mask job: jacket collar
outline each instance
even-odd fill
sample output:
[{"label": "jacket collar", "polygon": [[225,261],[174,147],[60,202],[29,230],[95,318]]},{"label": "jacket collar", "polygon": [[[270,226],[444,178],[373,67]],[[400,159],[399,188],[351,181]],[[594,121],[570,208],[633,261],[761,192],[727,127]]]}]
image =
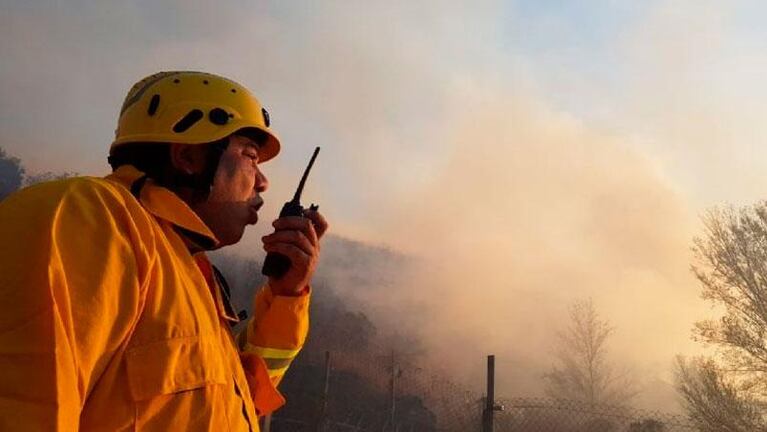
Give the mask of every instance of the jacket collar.
[{"label": "jacket collar", "polygon": [[109,175],[105,179],[115,182],[130,190],[136,181],[145,181],[144,185],[137,192],[139,201],[146,210],[155,216],[169,222],[175,226],[181,235],[199,249],[208,250],[212,249],[219,243],[215,236],[205,224],[187,204],[173,192],[166,188],[157,185],[150,179],[142,180],[146,175],[132,165],[123,165]]}]

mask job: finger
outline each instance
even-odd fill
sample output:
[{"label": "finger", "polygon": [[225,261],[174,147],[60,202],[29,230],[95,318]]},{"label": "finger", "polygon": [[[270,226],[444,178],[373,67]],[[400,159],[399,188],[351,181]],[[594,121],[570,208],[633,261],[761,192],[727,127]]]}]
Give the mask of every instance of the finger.
[{"label": "finger", "polygon": [[309,240],[312,245],[318,245],[318,237],[312,222],[310,219],[299,216],[289,216],[287,217],[283,217],[276,220],[272,224],[277,231],[286,230],[297,230],[303,232]]},{"label": "finger", "polygon": [[280,230],[261,238],[264,243],[276,243],[280,242],[294,245],[309,255],[316,255],[316,246],[312,244],[302,231],[292,230]]},{"label": "finger", "polygon": [[312,224],[317,234],[318,239],[322,238],[329,226],[328,222],[323,215],[316,210],[309,209],[304,212],[304,216],[312,221]]},{"label": "finger", "polygon": [[275,252],[288,257],[293,265],[296,266],[305,265],[310,262],[310,256],[296,246],[291,244],[278,242],[279,243],[264,243],[264,250],[267,252]]}]

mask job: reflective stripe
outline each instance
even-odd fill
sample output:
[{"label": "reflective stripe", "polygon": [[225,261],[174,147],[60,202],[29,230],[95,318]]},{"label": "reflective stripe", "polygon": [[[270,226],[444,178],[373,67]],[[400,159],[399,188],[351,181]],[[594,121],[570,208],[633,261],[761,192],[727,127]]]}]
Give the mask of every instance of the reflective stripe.
[{"label": "reflective stripe", "polygon": [[261,347],[248,343],[245,345],[245,351],[259,355],[264,361],[267,367],[267,372],[270,378],[274,378],[284,375],[293,360],[300,350],[301,349],[290,350],[270,348]]},{"label": "reflective stripe", "polygon": [[273,370],[285,368],[289,366],[293,359],[280,359],[268,358],[264,358],[268,370]]},{"label": "reflective stripe", "polygon": [[267,372],[270,378],[274,378],[278,376],[284,375],[288,368],[287,366],[282,368],[276,369],[268,369]]},{"label": "reflective stripe", "polygon": [[258,355],[265,359],[292,359],[299,353],[300,349],[296,349],[292,350],[269,348],[256,346],[249,343],[247,343],[245,347],[245,351],[253,353]]}]

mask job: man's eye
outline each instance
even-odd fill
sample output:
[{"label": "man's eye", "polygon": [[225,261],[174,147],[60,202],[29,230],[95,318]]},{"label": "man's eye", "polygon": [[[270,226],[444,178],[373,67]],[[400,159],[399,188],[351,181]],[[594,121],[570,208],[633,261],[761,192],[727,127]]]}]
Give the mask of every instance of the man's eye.
[{"label": "man's eye", "polygon": [[256,161],[258,159],[258,155],[255,153],[245,153],[245,156],[249,158],[254,161]]}]

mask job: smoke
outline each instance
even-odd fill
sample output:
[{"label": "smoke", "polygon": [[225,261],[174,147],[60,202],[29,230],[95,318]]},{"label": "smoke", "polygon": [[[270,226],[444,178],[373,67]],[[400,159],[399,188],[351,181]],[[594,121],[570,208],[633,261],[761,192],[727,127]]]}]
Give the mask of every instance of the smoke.
[{"label": "smoke", "polygon": [[443,168],[426,183],[397,198],[387,213],[387,224],[380,227],[394,245],[420,258],[417,272],[394,287],[386,287],[385,298],[369,302],[389,314],[388,305],[405,299],[419,307],[397,315],[398,326],[408,326],[421,334],[436,360],[459,376],[481,383],[483,355],[493,353],[499,356],[501,388],[516,395],[540,392],[540,376],[551,363],[555,333],[567,325],[566,305],[579,298],[593,297],[599,311],[618,329],[611,344],[615,360],[653,378],[664,375],[674,353],[692,349],[688,330],[700,308],[688,270],[688,248],[696,223],[687,203],[650,161],[633,151],[624,138],[596,131],[565,114],[558,113],[501,84],[464,79],[450,89],[456,110],[443,120],[447,126],[440,138],[448,158]]},{"label": "smoke", "polygon": [[[132,82],[157,70],[200,69],[228,75],[251,87],[268,107],[283,142],[283,154],[264,168],[271,181],[261,221],[270,219],[292,192],[315,144],[323,147],[305,193],[305,203],[317,202],[337,234],[386,246],[407,256],[409,264],[368,261],[358,270],[387,282],[378,290],[357,291],[353,278],[335,275],[339,290],[392,326],[420,334],[435,361],[459,379],[481,385],[484,354],[498,354],[500,388],[507,394],[538,393],[541,375],[551,362],[555,332],[566,325],[566,306],[577,298],[592,297],[598,310],[617,328],[611,346],[617,362],[628,365],[648,380],[668,380],[673,355],[695,350],[689,338],[691,324],[704,314],[689,270],[691,237],[698,232],[697,211],[725,199],[754,200],[767,184],[762,179],[765,129],[758,126],[767,88],[754,80],[767,62],[733,33],[729,6],[715,2],[630,2],[596,2],[576,16],[628,9],[625,28],[613,29],[596,44],[586,38],[583,21],[562,25],[568,19],[545,7],[526,16],[522,2],[439,2],[323,3],[236,2],[211,8],[205,3],[169,1],[138,5],[127,2],[95,9],[85,0],[63,7],[57,2],[28,6],[2,6],[0,85],[0,140],[35,171],[72,171],[101,174],[120,101]],[[264,221],[234,249],[248,257],[261,252],[258,236],[271,229]]]}]

